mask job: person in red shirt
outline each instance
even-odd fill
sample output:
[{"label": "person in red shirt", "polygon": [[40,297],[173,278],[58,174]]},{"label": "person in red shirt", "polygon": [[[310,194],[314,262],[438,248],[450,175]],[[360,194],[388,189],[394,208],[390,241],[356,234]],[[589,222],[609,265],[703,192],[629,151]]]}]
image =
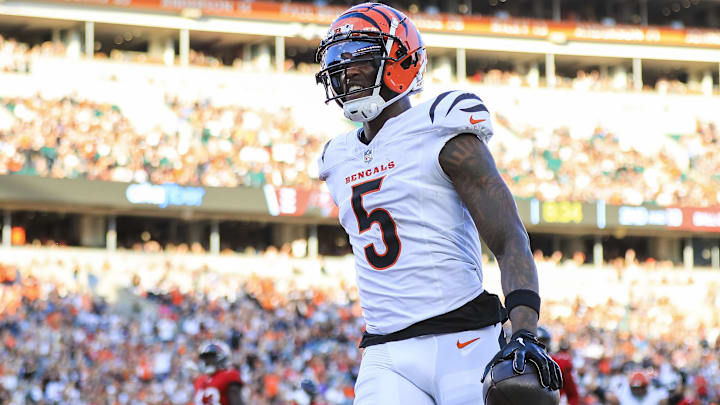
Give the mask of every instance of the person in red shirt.
[{"label": "person in red shirt", "polygon": [[196,378],[194,384],[195,390],[194,405],[243,405],[241,389],[242,389],[242,380],[239,371],[228,367],[228,361],[230,354],[230,350],[226,343],[216,340],[212,340],[203,344],[199,351],[199,369],[203,374]]},{"label": "person in red shirt", "polygon": [[[567,405],[580,405],[580,400],[576,383],[572,372],[573,368],[572,357],[571,357],[569,344],[564,340],[560,342],[558,353],[551,354],[552,359],[558,364],[561,370],[563,381],[563,386],[560,391],[561,395],[566,397]],[[548,330],[543,327],[537,327],[537,334],[538,340],[545,345],[547,351],[550,353],[551,336]]]}]

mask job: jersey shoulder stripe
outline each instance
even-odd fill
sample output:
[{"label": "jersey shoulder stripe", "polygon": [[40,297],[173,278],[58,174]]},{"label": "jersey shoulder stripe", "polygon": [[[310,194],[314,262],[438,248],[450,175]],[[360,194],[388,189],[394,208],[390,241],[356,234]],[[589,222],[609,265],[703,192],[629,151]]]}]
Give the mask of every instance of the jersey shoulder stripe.
[{"label": "jersey shoulder stripe", "polygon": [[437,107],[443,99],[453,92],[454,91],[448,91],[443,93],[436,97],[436,98],[433,102],[430,108],[429,114],[431,122],[432,123],[434,123],[435,113],[435,111]]},{"label": "jersey shoulder stripe", "polygon": [[489,110],[488,109],[481,98],[474,93],[462,90],[444,92],[434,99],[431,104],[428,112],[430,119],[429,125],[439,130],[439,133],[453,135],[451,134],[469,133],[474,134],[484,141],[488,141],[493,134]]},{"label": "jersey shoulder stripe", "polygon": [[477,100],[477,102],[472,105],[460,109],[461,111],[470,113],[475,112],[482,112],[480,111],[488,112],[488,110],[481,98],[476,95],[476,94],[468,92],[455,90],[456,91],[451,91],[445,92],[436,97],[430,108],[429,114],[431,123],[435,123],[436,112],[438,107],[445,98],[454,100],[452,102],[445,112],[445,118],[449,115],[458,104],[466,100]]},{"label": "jersey shoulder stripe", "polygon": [[478,96],[472,93],[464,93],[457,96],[452,103],[447,112],[446,116],[450,114],[450,113],[456,105],[462,101],[466,100],[470,100],[474,99],[479,101],[479,103],[473,106],[459,109],[464,112],[477,112],[482,111],[489,112],[483,103],[483,101]]},{"label": "jersey shoulder stripe", "polygon": [[321,155],[321,159],[324,163],[325,159],[325,155],[327,150],[329,146],[332,141],[332,139],[331,139],[327,141],[323,149],[323,151]]}]

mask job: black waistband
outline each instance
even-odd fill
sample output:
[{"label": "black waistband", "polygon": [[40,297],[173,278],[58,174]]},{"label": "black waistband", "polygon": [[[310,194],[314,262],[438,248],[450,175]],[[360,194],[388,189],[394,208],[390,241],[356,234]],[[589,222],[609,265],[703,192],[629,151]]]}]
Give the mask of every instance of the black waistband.
[{"label": "black waistband", "polygon": [[359,346],[362,348],[383,343],[402,340],[424,335],[450,333],[479,329],[499,323],[504,324],[508,319],[508,315],[498,296],[487,292],[483,292],[472,300],[457,309],[416,323],[404,329],[385,335],[372,334],[365,332]]}]

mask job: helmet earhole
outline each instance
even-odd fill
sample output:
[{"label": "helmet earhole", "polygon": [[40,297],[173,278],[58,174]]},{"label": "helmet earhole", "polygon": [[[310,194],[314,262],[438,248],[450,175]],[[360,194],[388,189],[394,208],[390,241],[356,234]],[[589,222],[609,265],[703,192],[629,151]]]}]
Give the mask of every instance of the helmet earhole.
[{"label": "helmet earhole", "polygon": [[387,76],[391,76],[391,72],[387,72]]}]

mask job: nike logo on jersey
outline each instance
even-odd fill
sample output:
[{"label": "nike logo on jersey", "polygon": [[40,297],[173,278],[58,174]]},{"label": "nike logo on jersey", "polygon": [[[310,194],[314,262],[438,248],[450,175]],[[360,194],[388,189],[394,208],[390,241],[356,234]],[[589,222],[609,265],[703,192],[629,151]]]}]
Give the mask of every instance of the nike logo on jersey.
[{"label": "nike logo on jersey", "polygon": [[474,125],[485,121],[485,119],[481,119],[475,120],[471,115],[469,120],[472,125]]},{"label": "nike logo on jersey", "polygon": [[522,346],[525,346],[525,344],[522,337],[518,337],[517,340]]},{"label": "nike logo on jersey", "polygon": [[466,342],[462,343],[461,343],[458,338],[457,344],[457,348],[460,349],[461,349],[480,339],[478,336],[478,338],[472,339]]}]

